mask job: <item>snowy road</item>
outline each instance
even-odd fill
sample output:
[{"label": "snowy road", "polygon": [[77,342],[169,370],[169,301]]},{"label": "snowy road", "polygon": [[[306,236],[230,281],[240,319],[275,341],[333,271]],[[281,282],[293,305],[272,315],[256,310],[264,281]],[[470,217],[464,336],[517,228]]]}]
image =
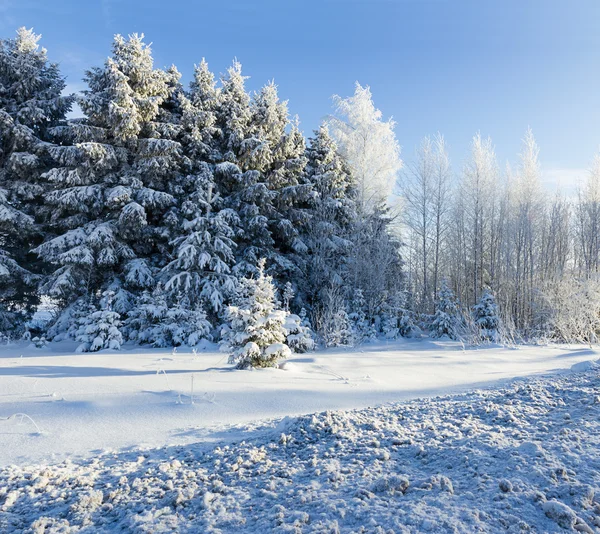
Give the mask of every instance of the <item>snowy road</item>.
[{"label": "snowy road", "polygon": [[[357,350],[332,350],[296,356],[285,364],[285,370],[236,371],[227,365],[227,356],[216,351],[194,354],[182,350],[174,355],[164,350],[142,350],[75,355],[69,345],[39,349],[15,346],[0,351],[0,418],[23,412],[31,417],[42,431],[38,436],[31,421],[18,418],[0,422],[0,465],[52,462],[130,448],[180,445],[205,440],[234,439],[243,435],[238,428],[250,429],[265,419],[304,414],[330,409],[360,408],[411,398],[466,391],[476,386],[490,384],[517,376],[527,376],[569,368],[577,362],[599,359],[600,355],[586,347],[559,348],[555,347],[486,348],[466,351],[457,342],[405,341],[370,346]],[[194,376],[194,404],[190,403]]]},{"label": "snowy road", "polygon": [[535,532],[539,533],[600,532],[600,375],[596,370],[539,378],[518,379],[503,388],[477,390],[466,394],[411,401],[362,410],[330,412],[284,420],[276,427],[267,426],[247,435],[246,441],[219,446],[202,444],[100,455],[94,459],[43,467],[0,467],[0,532],[69,532],[184,532],[409,533]]}]

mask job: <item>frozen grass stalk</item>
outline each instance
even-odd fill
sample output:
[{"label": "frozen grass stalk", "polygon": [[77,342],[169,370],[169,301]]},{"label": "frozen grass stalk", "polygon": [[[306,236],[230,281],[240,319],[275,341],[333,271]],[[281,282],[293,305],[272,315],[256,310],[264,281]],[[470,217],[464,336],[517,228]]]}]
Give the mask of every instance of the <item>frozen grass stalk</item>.
[{"label": "frozen grass stalk", "polygon": [[171,389],[166,371],[162,368],[157,370],[157,375],[158,375],[162,372],[165,377],[167,385],[168,390],[171,391]]},{"label": "frozen grass stalk", "polygon": [[12,419],[20,418],[20,419],[19,423],[22,424],[24,422],[25,418],[27,419],[33,424],[37,431],[37,435],[42,433],[40,429],[34,420],[28,415],[24,413],[15,413],[8,417],[6,417],[0,418],[1,421],[8,421]]}]

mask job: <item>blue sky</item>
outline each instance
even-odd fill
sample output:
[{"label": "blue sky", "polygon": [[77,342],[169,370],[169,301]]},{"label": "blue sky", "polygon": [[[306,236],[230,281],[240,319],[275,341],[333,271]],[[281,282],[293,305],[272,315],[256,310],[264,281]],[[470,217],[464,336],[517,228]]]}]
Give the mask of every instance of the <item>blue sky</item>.
[{"label": "blue sky", "polygon": [[487,1],[405,0],[222,0],[218,1],[96,0],[0,0],[0,35],[10,37],[18,26],[34,27],[53,60],[59,61],[72,89],[80,89],[84,68],[102,63],[109,52],[113,33],[144,32],[153,49],[157,66],[176,64],[188,82],[194,65],[205,56],[213,72],[222,73],[236,56],[243,64],[251,91],[273,78],[279,86],[281,96],[290,101],[291,112],[300,116],[302,128],[309,134],[331,110],[331,94],[350,95],[355,80],[371,86],[375,102],[386,117],[393,116],[404,159],[410,159],[422,136],[441,131],[449,142],[454,169],[461,168],[471,138],[476,131],[492,136],[501,165],[516,158],[526,126],[531,126],[540,146],[545,179],[552,182],[559,180],[564,188],[587,167],[600,144],[600,3],[596,0],[491,0]]}]

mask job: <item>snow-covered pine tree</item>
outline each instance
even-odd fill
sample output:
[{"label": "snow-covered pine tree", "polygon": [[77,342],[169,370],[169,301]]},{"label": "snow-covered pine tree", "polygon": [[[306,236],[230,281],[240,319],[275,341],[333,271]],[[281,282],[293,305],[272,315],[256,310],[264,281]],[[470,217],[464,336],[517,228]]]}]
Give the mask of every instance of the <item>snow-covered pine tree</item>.
[{"label": "snow-covered pine tree", "polygon": [[76,352],[94,352],[104,349],[111,349],[116,350],[120,349],[123,339],[120,329],[121,325],[121,318],[119,313],[115,312],[112,308],[112,301],[114,294],[110,291],[105,291],[100,301],[98,309],[91,302],[88,307],[88,314],[78,318],[79,327],[76,333],[76,341],[80,342]]},{"label": "snow-covered pine tree", "polygon": [[180,296],[175,303],[167,308],[164,315],[160,320],[156,337],[153,342],[153,346],[160,347],[175,347],[183,345],[193,347],[199,344],[203,340],[212,340],[211,334],[212,326],[207,319],[206,313],[199,305],[193,306],[184,298]]},{"label": "snow-covered pine tree", "polygon": [[287,314],[282,310],[277,310],[275,306],[275,290],[271,276],[265,275],[265,260],[261,258],[257,268],[258,272],[255,278],[243,278],[240,282],[240,292],[236,304],[228,307],[226,316],[229,324],[223,331],[223,350],[230,352],[230,363],[235,364],[238,368],[261,367],[271,367],[276,366],[279,360],[287,358],[291,353],[290,349],[286,342],[286,331],[284,326]]},{"label": "snow-covered pine tree", "polygon": [[164,269],[167,276],[166,290],[172,293],[182,293],[192,306],[200,305],[211,309],[215,318],[236,290],[236,280],[232,273],[235,244],[233,240],[234,234],[232,228],[240,225],[237,215],[232,209],[219,209],[220,197],[216,194],[212,171],[208,163],[201,162],[198,166],[198,172],[193,178],[196,184],[195,189],[183,203],[180,210],[184,218],[181,235],[172,242],[175,257]]},{"label": "snow-covered pine tree", "polygon": [[266,203],[259,205],[268,221],[268,225],[273,241],[273,250],[264,252],[272,263],[272,273],[276,280],[278,287],[282,288],[286,279],[290,278],[297,279],[301,274],[299,266],[307,248],[299,231],[308,221],[307,206],[313,194],[311,184],[305,180],[304,169],[306,163],[304,138],[299,129],[297,120],[290,121],[287,101],[281,101],[278,95],[277,86],[272,82],[265,86],[252,99],[251,108],[252,112],[250,150],[252,166],[260,172],[268,189],[271,193],[271,204]]},{"label": "snow-covered pine tree", "polygon": [[478,329],[479,335],[482,340],[496,342],[499,340],[499,333],[500,323],[499,310],[492,292],[486,289],[483,293],[478,304],[473,307],[473,316],[475,324]]},{"label": "snow-covered pine tree", "polygon": [[252,135],[252,117],[251,100],[245,88],[246,77],[242,75],[240,62],[235,61],[221,80],[222,87],[219,93],[215,127],[216,151],[219,160],[215,167],[214,174],[216,188],[223,200],[223,207],[234,210],[240,219],[240,228],[236,232],[236,263],[234,272],[239,278],[256,273],[256,265],[261,257],[271,259],[274,243],[269,227],[269,218],[264,214],[270,211],[274,196],[265,183],[263,175],[251,166],[251,154],[257,143]]},{"label": "snow-covered pine tree", "polygon": [[183,143],[186,155],[193,161],[200,160],[215,163],[221,160],[220,146],[222,133],[218,124],[217,125],[220,92],[217,88],[213,73],[209,70],[207,62],[203,59],[201,63],[195,67],[194,76],[187,95],[182,101],[182,116],[181,121],[184,132]]},{"label": "snow-covered pine tree", "polygon": [[236,62],[223,79],[219,100],[217,127],[221,136],[220,149],[224,162],[217,166],[215,174],[218,189],[222,193],[226,206],[235,210],[239,214],[242,231],[238,234],[235,272],[239,277],[255,273],[259,258],[265,258],[280,287],[285,279],[298,277],[296,255],[306,250],[298,234],[298,228],[303,222],[303,211],[300,207],[310,193],[310,187],[300,182],[304,165],[304,140],[296,125],[289,122],[287,102],[280,102],[275,84],[268,84],[251,99],[246,92],[240,64]]},{"label": "snow-covered pine tree", "polygon": [[162,286],[159,283],[153,291],[145,290],[136,299],[135,303],[128,312],[124,322],[122,330],[129,341],[139,345],[148,344],[154,344],[158,339],[162,339],[160,328],[160,322],[167,313],[168,307]]},{"label": "snow-covered pine tree", "polygon": [[160,124],[158,118],[161,108],[177,85],[177,72],[154,70],[150,48],[143,41],[143,36],[134,35],[127,39],[117,35],[114,40],[112,56],[108,58],[103,67],[96,67],[87,72],[85,80],[89,87],[78,100],[86,116],[84,120],[72,121],[67,132],[71,143],[48,150],[57,165],[44,175],[55,189],[45,198],[52,211],[51,228],[57,235],[35,249],[42,259],[56,266],[56,270],[42,288],[45,293],[66,304],[81,295],[94,293],[110,286],[118,279],[120,291],[128,294],[117,296],[121,302],[133,301],[132,295],[152,287],[155,283],[154,272],[162,260],[157,243],[168,240],[161,226],[175,200],[166,190],[169,177],[178,171],[179,144],[171,138],[174,134],[172,124]]},{"label": "snow-covered pine tree", "polygon": [[245,88],[245,81],[248,77],[243,75],[241,63],[235,60],[224,76],[221,77],[221,86],[216,113],[217,120],[216,127],[219,132],[219,150],[223,161],[228,161],[237,164],[243,172],[250,168],[244,164],[245,154],[245,142],[250,138],[251,120],[250,97]]},{"label": "snow-covered pine tree", "polygon": [[37,289],[37,277],[31,273],[41,270],[35,257],[29,253],[32,247],[42,239],[43,231],[39,224],[43,218],[41,200],[46,189],[39,177],[48,164],[47,150],[50,145],[52,129],[58,127],[71,107],[73,96],[61,96],[66,85],[57,65],[49,62],[46,50],[38,45],[40,37],[31,30],[20,28],[15,39],[0,39],[0,322],[0,329],[5,332],[16,328],[21,322],[18,317],[26,318],[35,308],[39,301]]},{"label": "snow-covered pine tree", "polygon": [[310,184],[313,192],[308,211],[309,222],[302,227],[302,238],[307,248],[303,263],[300,298],[311,310],[312,321],[320,335],[324,335],[323,325],[331,322],[325,315],[325,308],[327,304],[327,313],[336,314],[339,310],[329,308],[330,300],[324,293],[330,289],[332,284],[342,286],[347,270],[347,261],[352,242],[348,239],[349,226],[353,218],[354,204],[351,178],[333,140],[330,135],[326,126],[322,125],[311,139],[306,151],[307,163],[305,170],[305,181]]},{"label": "snow-covered pine tree", "polygon": [[438,293],[438,301],[436,307],[436,311],[430,328],[432,337],[440,338],[446,336],[453,340],[458,339],[461,319],[455,296],[453,292],[449,287],[445,278]]}]

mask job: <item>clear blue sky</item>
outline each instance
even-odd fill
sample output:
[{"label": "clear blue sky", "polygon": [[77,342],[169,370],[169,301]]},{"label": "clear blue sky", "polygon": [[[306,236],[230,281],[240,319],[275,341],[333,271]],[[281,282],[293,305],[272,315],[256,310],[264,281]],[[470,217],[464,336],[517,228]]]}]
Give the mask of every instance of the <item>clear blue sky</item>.
[{"label": "clear blue sky", "polygon": [[102,63],[109,52],[113,33],[143,32],[152,44],[157,66],[176,64],[188,82],[194,64],[206,57],[213,72],[222,73],[236,56],[242,63],[253,91],[272,78],[279,85],[282,98],[289,99],[291,112],[299,114],[304,131],[308,134],[331,109],[331,94],[351,94],[355,80],[371,86],[377,107],[397,121],[396,131],[405,159],[410,159],[421,136],[441,131],[449,141],[454,168],[462,166],[471,136],[477,131],[492,137],[501,163],[515,160],[524,131],[530,124],[541,148],[542,163],[548,177],[565,168],[563,184],[576,170],[587,167],[600,142],[600,2],[596,0],[481,0],[477,1],[413,0],[223,0],[217,1],[95,0],[0,0],[0,33],[10,37],[18,26],[34,27],[53,60],[58,60],[73,89],[80,89],[84,68]]}]

